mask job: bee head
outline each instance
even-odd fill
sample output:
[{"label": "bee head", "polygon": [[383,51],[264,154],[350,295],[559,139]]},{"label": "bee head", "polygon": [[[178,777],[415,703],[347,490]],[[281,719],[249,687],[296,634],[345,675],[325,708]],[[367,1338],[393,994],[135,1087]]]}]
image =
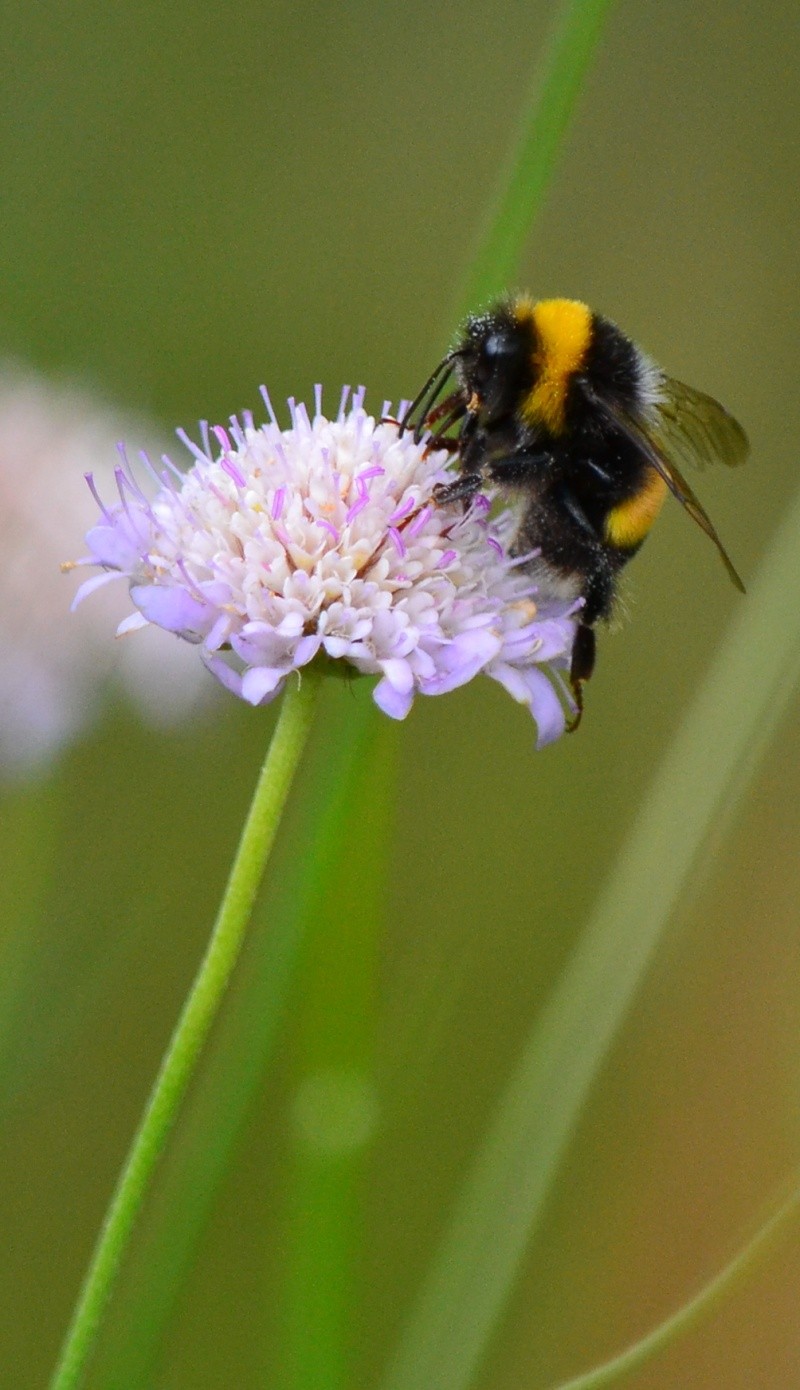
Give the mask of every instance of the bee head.
[{"label": "bee head", "polygon": [[522,394],[529,386],[531,366],[530,334],[506,307],[502,307],[490,313],[472,318],[467,323],[461,340],[454,354],[454,366],[460,384],[467,398],[470,412],[478,415],[481,425],[493,425],[514,414]]}]

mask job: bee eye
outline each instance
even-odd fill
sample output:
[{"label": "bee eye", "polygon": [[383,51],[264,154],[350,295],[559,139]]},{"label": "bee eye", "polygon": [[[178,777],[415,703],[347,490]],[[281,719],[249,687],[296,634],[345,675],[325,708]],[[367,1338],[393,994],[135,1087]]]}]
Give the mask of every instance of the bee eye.
[{"label": "bee eye", "polygon": [[507,338],[497,333],[492,333],[486,339],[484,345],[484,352],[489,357],[496,357],[506,354],[513,349],[513,345],[509,342]]}]

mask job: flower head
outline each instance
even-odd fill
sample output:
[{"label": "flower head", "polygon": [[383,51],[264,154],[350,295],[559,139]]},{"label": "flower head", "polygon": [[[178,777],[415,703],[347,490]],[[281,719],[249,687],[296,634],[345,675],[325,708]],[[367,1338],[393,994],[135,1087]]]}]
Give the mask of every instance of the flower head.
[{"label": "flower head", "polygon": [[500,682],[533,712],[543,744],[564,729],[563,707],[553,682],[568,664],[574,629],[568,605],[551,602],[537,607],[532,577],[505,553],[515,520],[507,513],[490,522],[488,499],[479,496],[465,514],[460,507],[436,507],[431,496],[448,460],[444,451],[429,452],[391,422],[367,415],[360,390],[348,408],[346,390],[336,419],[323,417],[319,388],[314,417],[290,400],[291,428],[281,430],[264,392],[271,421],[257,429],[249,412],[226,427],[203,428],[202,447],[178,432],[195,459],[184,475],[167,459],[164,473],[149,466],[159,490],[148,498],[126,462],[117,471],[118,501],[109,508],[96,496],[103,516],[87,536],[89,554],[81,563],[101,566],[104,572],[83,584],[75,601],[118,575],[127,578],[135,612],[121,624],[122,632],[154,623],[198,645],[205,664],[228,689],[255,706],[273,700],[289,676],[322,654],[379,677],[373,697],[386,714],[403,719],[417,693],[432,695],[452,690],[482,671]]}]

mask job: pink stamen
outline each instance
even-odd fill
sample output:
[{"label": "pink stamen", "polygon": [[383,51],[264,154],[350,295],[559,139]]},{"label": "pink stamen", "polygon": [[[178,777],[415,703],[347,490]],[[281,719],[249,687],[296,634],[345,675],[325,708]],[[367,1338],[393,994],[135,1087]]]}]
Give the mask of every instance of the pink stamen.
[{"label": "pink stamen", "polygon": [[285,502],[286,490],[284,487],[279,487],[275,492],[273,499],[271,510],[271,516],[273,521],[277,521],[282,516]]},{"label": "pink stamen", "polygon": [[502,545],[494,537],[488,536],[487,538],[487,543],[497,554],[500,558],[504,558],[504,551]]},{"label": "pink stamen", "polygon": [[121,461],[118,471],[124,476],[129,490],[133,496],[145,500],[143,495],[136,481],[124,444],[117,446],[117,451]]},{"label": "pink stamen", "polygon": [[131,466],[128,457],[125,441],[119,441],[116,445],[116,449],[122,465],[129,477],[132,477]]},{"label": "pink stamen", "polygon": [[139,450],[139,457],[149,475],[158,486],[159,483],[159,476],[155,467],[146,450]]},{"label": "pink stamen", "polygon": [[174,499],[178,500],[179,494],[172,477],[168,468],[165,468],[163,472],[159,475],[159,480],[162,486]]},{"label": "pink stamen", "polygon": [[224,457],[220,459],[220,465],[223,470],[234,482],[238,487],[243,488],[246,486],[246,479],[230,457]]},{"label": "pink stamen", "polygon": [[538,557],[541,553],[540,549],[536,548],[531,551],[513,558],[508,561],[508,568],[512,569],[523,565]]},{"label": "pink stamen", "polygon": [[260,393],[265,404],[271,422],[277,429],[278,425],[277,418],[275,414],[269,394],[265,385],[261,384]]},{"label": "pink stamen", "polygon": [[213,427],[213,432],[221,446],[226,452],[230,452],[232,447],[229,435],[223,426],[219,425]]},{"label": "pink stamen", "polygon": [[432,513],[431,507],[424,507],[409,525],[406,529],[406,535],[409,539],[415,537],[424,527]]},{"label": "pink stamen", "polygon": [[121,503],[127,515],[130,516],[130,512],[126,492],[127,479],[121,467],[117,467],[114,471],[114,475]]},{"label": "pink stamen", "polygon": [[395,523],[407,517],[413,510],[416,504],[414,497],[408,497],[406,501],[393,512],[389,519],[390,523]]},{"label": "pink stamen", "polygon": [[233,504],[230,498],[225,496],[214,482],[208,481],[206,484],[214,497],[228,510]]},{"label": "pink stamen", "polygon": [[316,524],[330,533],[337,545],[340,539],[339,533],[333,524],[324,519],[316,518]]},{"label": "pink stamen", "polygon": [[230,418],[231,432],[235,443],[238,449],[242,449],[246,447],[246,443],[241,424],[234,414]]},{"label": "pink stamen", "polygon": [[369,498],[365,490],[358,498],[356,502],[351,506],[346,514],[346,523],[350,524],[369,503]]},{"label": "pink stamen", "polygon": [[[176,480],[182,484],[187,474],[177,466],[174,463],[167,454],[161,454],[161,461],[165,464],[167,469]],[[158,474],[156,476],[160,479],[162,475]]]},{"label": "pink stamen", "polygon": [[113,523],[113,518],[100,497],[94,477],[93,472],[86,472],[84,475],[85,480],[96,503],[102,515],[107,522]]},{"label": "pink stamen", "polygon": [[400,558],[405,558],[407,551],[403,538],[399,530],[395,527],[389,526],[387,530],[390,537]]},{"label": "pink stamen", "polygon": [[177,561],[177,567],[182,575],[192,596],[198,601],[205,605],[206,600],[204,595],[190,574],[184,560],[181,556]]},{"label": "pink stamen", "polygon": [[197,445],[191,439],[184,429],[180,428],[175,431],[178,438],[195,458],[199,462],[206,463],[211,462],[210,451],[205,452]]},{"label": "pink stamen", "polygon": [[447,568],[457,557],[458,552],[452,549],[451,549],[444,552],[438,563],[437,568],[442,569]]}]

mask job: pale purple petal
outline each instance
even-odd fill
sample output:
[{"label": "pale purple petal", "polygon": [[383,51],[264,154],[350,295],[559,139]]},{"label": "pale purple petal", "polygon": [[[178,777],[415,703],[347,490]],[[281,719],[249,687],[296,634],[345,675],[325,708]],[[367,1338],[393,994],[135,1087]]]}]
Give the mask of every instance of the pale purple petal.
[{"label": "pale purple petal", "polygon": [[437,670],[436,675],[419,683],[424,694],[441,694],[446,693],[468,682],[496,656],[500,648],[500,639],[497,634],[484,629],[466,633],[454,639],[436,658]]},{"label": "pale purple petal", "polygon": [[401,659],[389,659],[381,663],[381,668],[385,679],[398,694],[406,695],[413,690],[414,682],[414,677],[408,662]]},{"label": "pale purple petal", "polygon": [[309,634],[301,639],[295,646],[293,657],[293,664],[295,668],[299,668],[309,663],[316,655],[321,645],[321,637],[317,634]]},{"label": "pale purple petal", "polygon": [[87,596],[108,584],[125,576],[115,571],[110,573],[106,572],[86,580],[81,584],[74,597],[69,609],[74,612]]},{"label": "pale purple petal", "polygon": [[[499,663],[497,668],[492,668],[488,673],[500,682],[519,702],[528,704],[537,726],[537,748],[541,748],[559,738],[565,729],[565,716],[562,704],[552,683],[540,669],[531,665],[520,672],[513,672],[513,681],[509,679],[509,668],[504,669]],[[518,677],[522,677],[522,687],[518,683]]]},{"label": "pale purple petal", "polygon": [[142,629],[148,625],[147,620],[142,613],[136,611],[120,622],[116,630],[116,637],[122,637],[132,632]]},{"label": "pale purple petal", "polygon": [[537,662],[546,662],[563,655],[571,649],[572,634],[574,626],[568,619],[537,619],[525,628],[508,634],[503,645],[503,658],[512,659],[511,652],[521,653],[523,649],[530,651],[533,643]]},{"label": "pale purple petal", "polygon": [[326,636],[323,640],[322,644],[324,649],[329,656],[334,659],[341,659],[348,656],[354,644],[349,639],[333,636]]},{"label": "pale purple petal", "polygon": [[536,722],[538,731],[537,748],[541,748],[559,738],[564,731],[566,722],[563,707],[552,684],[543,671],[530,667],[525,675],[531,692],[531,712]]},{"label": "pale purple petal", "polygon": [[530,697],[530,692],[526,681],[524,668],[518,667],[502,661],[495,661],[491,665],[487,673],[505,688],[515,701],[528,704]]},{"label": "pale purple petal", "polygon": [[228,690],[239,698],[243,698],[242,691],[242,675],[227,664],[223,658],[214,653],[208,653],[202,649],[201,654],[203,662],[211,674]]},{"label": "pale purple petal", "polygon": [[241,691],[243,699],[254,706],[260,705],[276,694],[278,688],[285,678],[287,673],[285,669],[277,669],[265,667],[252,667],[243,674]]},{"label": "pale purple petal", "polygon": [[373,690],[373,700],[384,713],[396,720],[401,720],[405,719],[410,710],[413,700],[413,688],[406,692],[399,692],[387,679],[381,679]]},{"label": "pale purple petal", "polygon": [[128,571],[137,563],[144,543],[145,531],[141,537],[133,532],[125,513],[117,512],[114,527],[102,524],[94,527],[87,533],[86,541],[95,563],[115,569]]},{"label": "pale purple petal", "polygon": [[176,586],[133,584],[130,591],[132,600],[148,621],[191,640],[198,640],[210,626],[214,615],[206,604],[198,601],[194,595]]},{"label": "pale purple petal", "polygon": [[222,612],[216,619],[204,639],[203,644],[206,651],[213,651],[218,650],[220,646],[227,642],[231,632],[232,618],[228,612]]}]

